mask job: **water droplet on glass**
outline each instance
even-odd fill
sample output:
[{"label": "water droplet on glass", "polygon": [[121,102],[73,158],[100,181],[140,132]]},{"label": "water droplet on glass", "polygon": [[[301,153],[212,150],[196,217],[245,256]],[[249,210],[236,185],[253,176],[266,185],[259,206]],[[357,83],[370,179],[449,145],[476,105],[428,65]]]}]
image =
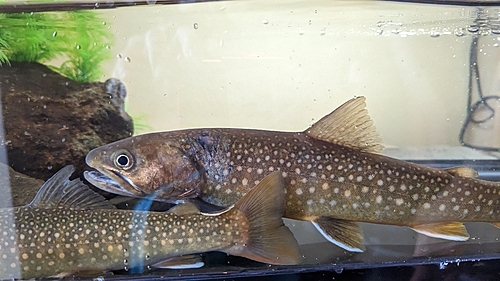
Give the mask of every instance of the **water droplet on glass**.
[{"label": "water droplet on glass", "polygon": [[495,47],[498,47],[499,45],[500,44],[496,43],[492,45]]},{"label": "water droplet on glass", "polygon": [[128,260],[126,259],[124,259],[124,264],[127,265],[128,264]]},{"label": "water droplet on glass", "polygon": [[117,54],[117,56],[116,57],[120,59],[122,58],[122,55],[121,54]]},{"label": "water droplet on glass", "polygon": [[149,254],[148,256],[147,254],[145,257],[146,260],[149,260],[150,258]]},{"label": "water droplet on glass", "polygon": [[47,168],[48,170],[52,170],[53,167],[52,166],[48,166]]},{"label": "water droplet on glass", "polygon": [[127,271],[129,270],[129,267],[128,266],[124,266],[124,270]]},{"label": "water droplet on glass", "polygon": [[63,137],[61,141],[64,142],[65,142],[66,139],[64,138]]},{"label": "water droplet on glass", "polygon": [[46,105],[43,105],[43,108],[46,109]]},{"label": "water droplet on glass", "polygon": [[265,19],[261,22],[264,24],[268,24],[270,22],[266,19]]},{"label": "water droplet on glass", "polygon": [[110,49],[111,47],[108,45],[105,46],[106,49]]},{"label": "water droplet on glass", "polygon": [[82,46],[78,45],[77,44],[76,49],[81,49],[81,47]]},{"label": "water droplet on glass", "polygon": [[194,29],[198,29],[198,23],[194,23]]},{"label": "water droplet on glass", "polygon": [[54,31],[52,35],[54,37],[58,36],[57,35],[57,31]]},{"label": "water droplet on glass", "polygon": [[131,59],[128,57],[126,57],[123,59],[127,62],[131,62]]},{"label": "water droplet on glass", "polygon": [[94,4],[95,8],[99,8],[100,7],[100,3],[98,2],[97,2]]}]

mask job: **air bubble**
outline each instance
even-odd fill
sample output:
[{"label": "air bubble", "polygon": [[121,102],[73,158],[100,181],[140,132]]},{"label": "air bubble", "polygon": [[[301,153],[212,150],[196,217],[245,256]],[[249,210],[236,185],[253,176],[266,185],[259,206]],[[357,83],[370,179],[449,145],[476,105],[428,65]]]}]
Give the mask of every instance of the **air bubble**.
[{"label": "air bubble", "polygon": [[264,24],[268,24],[270,22],[266,19],[265,19],[261,22]]},{"label": "air bubble", "polygon": [[123,59],[127,62],[131,62],[131,59],[128,57],[126,57]]},{"label": "air bubble", "polygon": [[80,50],[78,49],[81,49],[81,47],[82,46],[78,45],[77,44],[76,49]]},{"label": "air bubble", "polygon": [[432,38],[436,38],[440,36],[441,34],[437,31],[431,31],[430,35]]},{"label": "air bubble", "polygon": [[304,35],[305,34],[305,30],[299,30],[298,33],[300,35]]},{"label": "air bubble", "polygon": [[155,0],[148,0],[145,2],[149,5],[154,5],[158,2]]},{"label": "air bubble", "polygon": [[447,266],[449,263],[447,262],[441,262],[439,265],[439,269],[442,270],[444,270]]},{"label": "air bubble", "polygon": [[341,274],[343,272],[343,268],[338,268],[336,270],[335,268],[335,272],[338,274]]},{"label": "air bubble", "polygon": [[458,28],[460,29],[456,29],[454,32],[454,33],[457,37],[461,37],[465,35],[465,30],[462,28]]},{"label": "air bubble", "polygon": [[52,35],[54,37],[58,36],[57,35],[57,31],[54,31]]},{"label": "air bubble", "polygon": [[117,54],[116,57],[120,59],[122,58],[122,55],[121,54]]},{"label": "air bubble", "polygon": [[477,33],[480,29],[480,27],[476,25],[472,25],[468,27],[467,30],[472,33]]},{"label": "air bubble", "polygon": [[64,138],[63,137],[61,141],[64,142],[67,140]]},{"label": "air bubble", "polygon": [[195,28],[193,29],[198,29],[199,25],[198,27],[198,23],[194,23],[193,27]]}]

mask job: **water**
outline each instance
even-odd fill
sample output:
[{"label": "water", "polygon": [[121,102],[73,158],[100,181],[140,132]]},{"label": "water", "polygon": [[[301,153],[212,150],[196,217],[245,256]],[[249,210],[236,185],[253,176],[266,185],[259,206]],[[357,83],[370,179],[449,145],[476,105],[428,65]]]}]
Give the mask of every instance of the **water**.
[{"label": "water", "polygon": [[[68,40],[73,50],[61,56],[42,58],[43,64],[63,68],[70,57],[91,49],[104,56],[102,62],[91,62],[94,80],[103,82],[110,78],[118,78],[126,87],[117,95],[109,95],[109,103],[126,100],[116,104],[134,120],[135,134],[188,128],[219,127],[251,128],[286,131],[302,131],[353,96],[366,96],[368,110],[387,147],[383,154],[439,167],[465,164],[479,170],[481,176],[496,180],[500,145],[496,99],[486,101],[487,96],[498,96],[500,68],[496,62],[500,59],[500,8],[490,3],[487,7],[374,1],[230,1],[171,4],[148,0],[146,5],[133,6],[128,3],[94,3],[83,5],[95,20],[74,22],[75,29],[96,30],[104,35],[100,37],[68,38],[63,22],[57,22],[45,32],[54,40]],[[287,224],[299,240],[305,258],[301,266],[272,266],[283,272],[298,270],[329,270],[334,263],[336,272],[386,263],[397,265],[432,263],[445,270],[449,262],[498,258],[498,230],[487,224],[473,223],[467,225],[471,237],[477,238],[461,243],[428,238],[402,227],[362,224],[367,250],[363,253],[349,253],[327,242],[310,224],[287,220]],[[227,273],[242,277],[241,267],[250,272],[270,271],[266,266],[242,259],[215,255],[204,269],[151,271],[174,278],[184,274],[204,274],[210,276]],[[38,3],[36,7],[2,5],[3,12],[23,11],[34,16],[46,12],[63,16],[68,5],[51,6]],[[57,139],[45,142],[60,142],[63,150],[75,139],[66,136],[77,127],[62,123],[50,129],[57,132]],[[486,116],[479,125],[468,121],[468,105],[472,106],[482,98],[486,100],[476,108],[478,116]],[[52,110],[52,105],[43,94],[36,99],[24,99],[31,103],[39,102],[43,110]],[[50,175],[63,165],[52,159],[42,166]],[[78,142],[93,144],[92,138],[79,136]],[[136,272],[125,259],[126,272]],[[35,174],[45,181],[46,176]]]}]

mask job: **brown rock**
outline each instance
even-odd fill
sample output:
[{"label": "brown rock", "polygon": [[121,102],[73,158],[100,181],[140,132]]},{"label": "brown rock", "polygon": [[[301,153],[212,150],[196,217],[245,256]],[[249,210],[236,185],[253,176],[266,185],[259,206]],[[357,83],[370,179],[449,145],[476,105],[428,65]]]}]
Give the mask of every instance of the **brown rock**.
[{"label": "brown rock", "polygon": [[86,166],[84,159],[89,150],[107,143],[131,136],[133,132],[132,118],[123,110],[123,100],[126,95],[125,86],[118,79],[110,79],[104,83],[100,82],[90,83],[79,83],[68,79],[39,64],[31,63],[13,63],[9,65],[0,66],[0,90],[2,106],[2,112],[5,135],[0,141],[6,144],[8,163],[14,170],[38,179],[46,180],[58,170],[68,164],[74,164],[77,174],[81,175]]}]

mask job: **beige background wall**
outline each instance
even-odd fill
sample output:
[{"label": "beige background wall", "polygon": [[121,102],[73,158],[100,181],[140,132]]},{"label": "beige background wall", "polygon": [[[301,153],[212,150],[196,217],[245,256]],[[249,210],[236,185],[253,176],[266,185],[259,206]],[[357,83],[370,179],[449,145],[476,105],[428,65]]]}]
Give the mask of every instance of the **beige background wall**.
[{"label": "beige background wall", "polygon": [[[115,57],[106,64],[107,76],[121,79],[128,88],[128,111],[134,116],[144,116],[140,123],[147,123],[152,131],[199,127],[240,127],[298,131],[302,130],[353,96],[366,95],[369,111],[386,144],[392,146],[458,145],[457,137],[465,114],[468,80],[468,60],[471,36],[467,29],[474,16],[474,8],[363,1],[235,1],[116,9],[102,12],[116,37],[112,50]],[[485,61],[498,61],[497,36],[484,36]],[[492,63],[488,72],[492,79],[498,77],[498,63]],[[496,91],[498,87],[493,81],[483,87]]]}]

